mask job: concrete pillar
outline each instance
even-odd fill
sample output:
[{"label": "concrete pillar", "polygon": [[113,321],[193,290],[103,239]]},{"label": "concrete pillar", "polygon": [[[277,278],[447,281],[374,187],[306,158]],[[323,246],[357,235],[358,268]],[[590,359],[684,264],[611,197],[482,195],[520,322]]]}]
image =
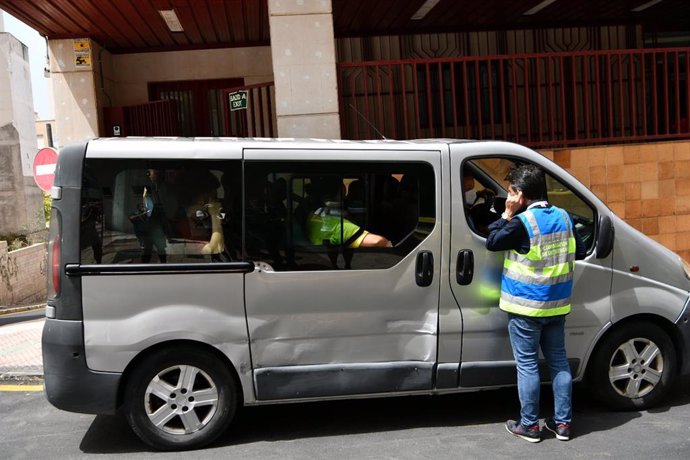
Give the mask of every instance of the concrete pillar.
[{"label": "concrete pillar", "polygon": [[100,88],[99,80],[100,76],[97,71],[100,48],[96,43],[88,39],[79,40],[65,39],[48,41],[49,49],[51,77],[53,88],[56,129],[62,146],[78,141],[99,136],[99,122],[100,108],[97,95],[97,88]]},{"label": "concrete pillar", "polygon": [[340,139],[335,44],[331,0],[268,0],[274,80],[277,105],[276,110],[278,133],[280,137],[325,138]]},{"label": "concrete pillar", "polygon": [[28,235],[45,229],[41,190],[36,185],[33,179],[33,161],[38,150],[37,146],[28,52],[28,48],[8,33],[0,33],[0,236],[12,234]]}]

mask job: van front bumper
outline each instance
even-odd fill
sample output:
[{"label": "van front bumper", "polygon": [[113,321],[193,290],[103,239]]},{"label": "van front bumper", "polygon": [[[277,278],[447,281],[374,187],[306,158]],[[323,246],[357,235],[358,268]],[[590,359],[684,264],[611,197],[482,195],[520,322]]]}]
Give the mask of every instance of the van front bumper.
[{"label": "van front bumper", "polygon": [[680,339],[681,355],[681,360],[679,368],[679,375],[690,375],[690,296],[686,302],[686,303],[682,313],[676,321],[676,324]]},{"label": "van front bumper", "polygon": [[86,364],[83,337],[83,322],[77,321],[46,319],[42,337],[42,345],[45,393],[49,402],[56,407],[66,411],[91,414],[115,414],[118,404],[118,390],[122,374],[118,373],[95,372],[89,369]]}]

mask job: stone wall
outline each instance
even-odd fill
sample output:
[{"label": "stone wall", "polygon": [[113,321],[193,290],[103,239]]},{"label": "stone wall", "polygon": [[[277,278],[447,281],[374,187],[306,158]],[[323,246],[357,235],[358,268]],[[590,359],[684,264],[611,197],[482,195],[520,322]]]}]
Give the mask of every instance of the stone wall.
[{"label": "stone wall", "polygon": [[632,226],[674,251],[690,263],[690,141],[675,141],[611,146],[548,150],[540,152],[565,168],[593,191],[619,216]]},{"label": "stone wall", "polygon": [[8,252],[8,246],[6,241],[0,241],[0,305],[17,305],[43,302],[46,298],[47,292],[47,262],[46,243],[41,243],[13,251]]}]

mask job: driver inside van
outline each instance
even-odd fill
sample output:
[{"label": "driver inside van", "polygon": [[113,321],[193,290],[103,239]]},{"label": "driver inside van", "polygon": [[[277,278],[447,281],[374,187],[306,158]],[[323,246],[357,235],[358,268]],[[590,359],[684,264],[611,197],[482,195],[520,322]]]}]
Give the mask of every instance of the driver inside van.
[{"label": "driver inside van", "polygon": [[495,193],[490,189],[476,190],[476,181],[471,172],[465,170],[463,176],[463,195],[465,209],[475,230],[483,235],[487,235],[489,231],[488,228],[489,224],[496,220],[498,216],[492,209],[493,200]]},{"label": "driver inside van", "polygon": [[475,186],[476,182],[475,178],[469,171],[465,171],[463,175],[463,189],[465,206],[469,208],[476,204],[479,199],[487,200],[494,197],[495,193],[491,189],[476,190]]}]

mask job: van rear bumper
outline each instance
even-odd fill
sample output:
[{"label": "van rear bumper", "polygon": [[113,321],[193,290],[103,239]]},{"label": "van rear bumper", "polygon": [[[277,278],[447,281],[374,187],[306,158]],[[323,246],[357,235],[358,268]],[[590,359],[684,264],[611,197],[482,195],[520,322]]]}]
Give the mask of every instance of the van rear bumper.
[{"label": "van rear bumper", "polygon": [[680,349],[682,360],[679,367],[679,375],[690,375],[690,298],[688,298],[683,311],[675,323],[679,334],[681,350]]},{"label": "van rear bumper", "polygon": [[83,336],[83,325],[81,321],[46,319],[42,337],[42,346],[44,373],[44,383],[46,395],[49,402],[56,407],[66,411],[91,414],[115,414],[118,404],[118,389],[122,374],[118,373],[108,373],[91,371],[87,366],[85,358]]}]

